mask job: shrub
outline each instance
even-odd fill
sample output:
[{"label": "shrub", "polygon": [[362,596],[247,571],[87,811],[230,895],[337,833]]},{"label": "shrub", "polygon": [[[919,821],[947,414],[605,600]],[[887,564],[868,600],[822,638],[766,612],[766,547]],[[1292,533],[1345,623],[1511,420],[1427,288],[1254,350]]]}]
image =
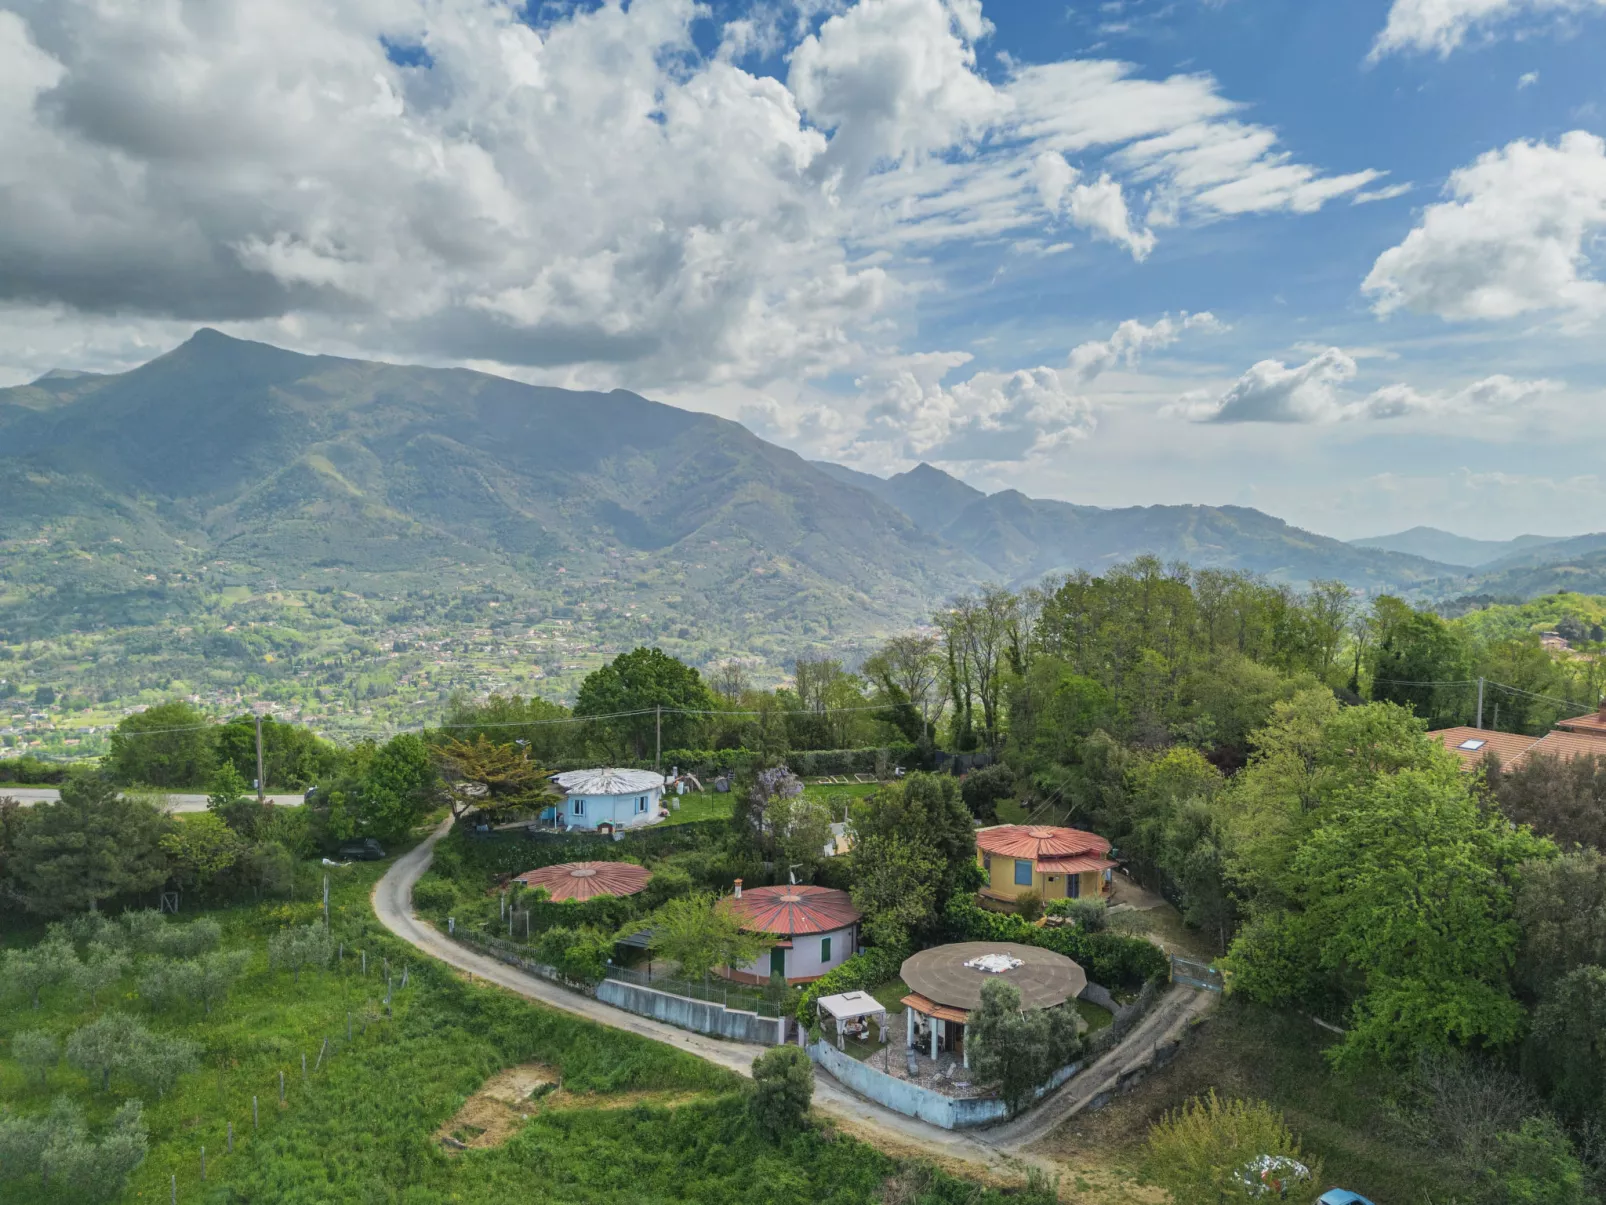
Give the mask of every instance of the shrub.
[{"label": "shrub", "polygon": [[[1320,1164],[1310,1162],[1278,1112],[1264,1102],[1218,1099],[1213,1089],[1206,1097],[1193,1099],[1152,1127],[1148,1140],[1149,1175],[1179,1202],[1275,1199],[1309,1203],[1320,1190]],[[1309,1166],[1306,1178],[1281,1177],[1281,1192],[1255,1184],[1253,1162],[1266,1156],[1281,1157]]]},{"label": "shrub", "polygon": [[1078,929],[1086,933],[1104,932],[1108,926],[1108,909],[1104,900],[1092,898],[1080,899],[1057,899],[1046,902],[1045,910],[1048,915],[1069,918]]},{"label": "shrub", "polygon": [[598,929],[557,926],[544,930],[535,946],[536,957],[542,962],[556,969],[565,977],[575,982],[589,984],[600,982],[604,977],[608,958],[612,948],[612,938]]},{"label": "shrub", "polygon": [[1023,920],[1029,923],[1033,923],[1042,917],[1044,912],[1044,901],[1042,895],[1034,890],[1029,890],[1017,896],[1015,902],[1017,915]]},{"label": "shrub", "polygon": [[996,808],[999,801],[1010,797],[1015,792],[1015,777],[1013,771],[1002,765],[993,765],[967,774],[960,782],[961,796],[967,807],[976,818],[991,821],[997,818]]},{"label": "shrub", "polygon": [[1596,1199],[1588,1191],[1584,1169],[1575,1155],[1566,1133],[1549,1117],[1531,1117],[1524,1120],[1517,1131],[1500,1134],[1495,1139],[1491,1159],[1482,1174],[1475,1199],[1480,1205],[1582,1205]]},{"label": "shrub", "polygon": [[775,1138],[803,1127],[812,1097],[814,1080],[812,1064],[806,1053],[796,1046],[788,1045],[774,1048],[755,1058],[752,1068],[755,1087],[754,1116],[761,1127]]},{"label": "shrub", "polygon": [[453,884],[433,871],[425,873],[414,886],[412,898],[417,911],[433,915],[446,915],[456,906],[457,892]]}]

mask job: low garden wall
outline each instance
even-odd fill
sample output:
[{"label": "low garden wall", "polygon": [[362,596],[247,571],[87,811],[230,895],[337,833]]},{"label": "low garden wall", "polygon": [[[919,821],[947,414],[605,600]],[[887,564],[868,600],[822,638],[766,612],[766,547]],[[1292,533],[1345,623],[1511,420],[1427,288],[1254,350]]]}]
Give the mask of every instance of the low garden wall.
[{"label": "low garden wall", "polygon": [[[999,1122],[1007,1118],[1007,1105],[998,1097],[954,1098],[885,1073],[840,1051],[828,1041],[823,1040],[807,1048],[810,1058],[854,1092],[898,1112],[949,1130],[977,1128]],[[1037,1093],[1038,1099],[1062,1086],[1082,1068],[1078,1063],[1061,1069]]]},{"label": "low garden wall", "polygon": [[753,1012],[728,1009],[717,1003],[692,999],[613,979],[604,979],[595,989],[596,999],[620,1009],[648,1017],[691,1031],[755,1044],[778,1045],[786,1042],[786,1017],[762,1017]]}]

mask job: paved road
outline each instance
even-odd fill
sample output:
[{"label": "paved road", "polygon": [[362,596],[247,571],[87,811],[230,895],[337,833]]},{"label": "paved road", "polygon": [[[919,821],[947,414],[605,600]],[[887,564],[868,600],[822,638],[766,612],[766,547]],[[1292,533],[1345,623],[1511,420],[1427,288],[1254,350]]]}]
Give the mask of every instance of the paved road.
[{"label": "paved road", "polygon": [[[18,799],[25,807],[42,802],[56,802],[59,798],[59,791],[53,788],[15,788],[0,782],[0,797],[10,797]],[[167,794],[167,798],[175,812],[196,812],[205,811],[208,797],[203,794]],[[271,803],[282,806],[299,806],[303,804],[303,795],[298,794],[270,794],[266,797]]]},{"label": "paved road", "polygon": [[[373,903],[377,916],[388,929],[423,952],[523,996],[601,1024],[659,1041],[748,1076],[751,1063],[766,1047],[700,1035],[624,1011],[524,973],[511,966],[464,948],[412,914],[411,889],[431,863],[434,845],[450,828],[450,817],[426,841],[396,861],[374,890]],[[854,1095],[828,1074],[817,1070],[814,1104],[844,1128],[893,1154],[912,1155],[964,1166],[973,1176],[979,1170],[995,1179],[1018,1182],[1023,1178],[1023,1159],[974,1134],[954,1133],[897,1113]]]}]

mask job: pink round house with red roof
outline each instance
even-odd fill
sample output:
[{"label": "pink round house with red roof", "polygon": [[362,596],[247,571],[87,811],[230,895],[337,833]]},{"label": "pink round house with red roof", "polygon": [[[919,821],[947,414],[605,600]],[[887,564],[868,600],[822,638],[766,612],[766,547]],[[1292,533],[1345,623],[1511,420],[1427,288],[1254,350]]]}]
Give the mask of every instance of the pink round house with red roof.
[{"label": "pink round house with red roof", "polygon": [[763,983],[778,969],[789,983],[808,983],[840,965],[857,950],[857,931],[861,915],[846,891],[816,886],[794,884],[756,888],[744,893],[739,879],[732,894],[718,905],[740,919],[743,929],[774,941],[776,945],[749,966],[722,971],[728,977],[742,982]]},{"label": "pink round house with red roof", "polygon": [[988,880],[980,894],[1002,902],[1012,902],[1031,890],[1046,899],[1100,898],[1107,892],[1111,870],[1118,864],[1108,858],[1111,842],[1093,833],[1065,827],[1003,825],[977,830],[977,860]]}]

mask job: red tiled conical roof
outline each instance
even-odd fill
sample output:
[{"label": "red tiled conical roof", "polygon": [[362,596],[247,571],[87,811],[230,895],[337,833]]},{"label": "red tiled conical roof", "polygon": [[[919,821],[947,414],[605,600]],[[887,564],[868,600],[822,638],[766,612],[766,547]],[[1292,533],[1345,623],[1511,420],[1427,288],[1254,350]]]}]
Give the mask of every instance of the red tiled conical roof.
[{"label": "red tiled conical roof", "polygon": [[846,927],[858,921],[862,917],[846,891],[810,885],[782,885],[749,889],[740,897],[730,896],[721,901],[721,905],[740,919],[743,928],[753,932],[790,936],[828,932]]},{"label": "red tiled conical roof", "polygon": [[1111,842],[1093,833],[1066,827],[1003,825],[980,829],[975,836],[978,849],[991,853],[1036,862],[1090,854],[1103,855],[1111,849]]},{"label": "red tiled conical roof", "polygon": [[622,862],[590,861],[552,865],[527,872],[515,879],[529,887],[545,887],[553,901],[573,900],[581,902],[600,896],[628,896],[641,891],[652,878],[651,872],[638,865]]}]

